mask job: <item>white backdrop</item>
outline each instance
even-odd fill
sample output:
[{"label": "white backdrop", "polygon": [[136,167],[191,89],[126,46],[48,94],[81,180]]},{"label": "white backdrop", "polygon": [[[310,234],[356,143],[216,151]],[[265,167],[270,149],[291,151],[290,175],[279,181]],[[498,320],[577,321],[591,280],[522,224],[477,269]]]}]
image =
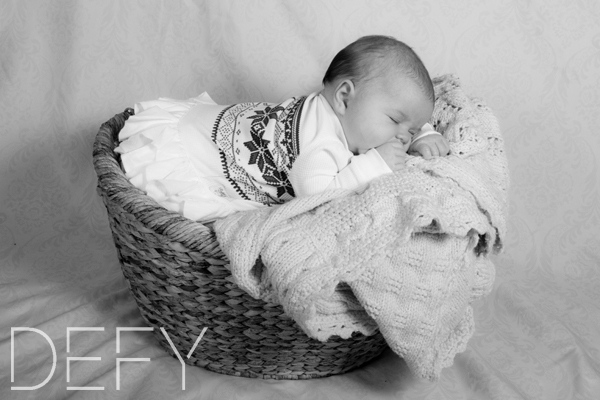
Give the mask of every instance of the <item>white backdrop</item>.
[{"label": "white backdrop", "polygon": [[[360,375],[350,385],[335,377],[331,397],[361,393],[382,397],[477,398],[585,399],[600,392],[600,24],[600,2],[593,0],[486,0],[404,0],[216,1],[182,0],[28,1],[0,0],[0,295],[2,327],[0,333],[0,398],[35,395],[10,391],[10,326],[38,327],[48,333],[60,349],[58,371],[38,397],[65,397],[64,339],[66,326],[106,326],[106,337],[97,343],[111,343],[115,324],[141,324],[120,272],[103,207],[95,191],[96,178],[91,163],[91,145],[99,125],[134,102],[161,97],[189,98],[207,90],[217,102],[274,101],[316,90],[330,60],[344,45],[365,34],[390,34],[414,47],[433,76],[455,72],[468,92],[485,99],[498,116],[504,133],[511,172],[510,219],[506,252],[498,259],[495,291],[476,307],[477,332],[469,346],[438,383],[417,382],[406,376],[406,369],[389,355],[379,366],[401,369],[385,375],[385,384],[372,374]],[[28,382],[40,382],[48,373],[49,349],[36,337],[30,353],[48,352],[36,360],[24,349],[16,360],[21,376],[33,376]],[[304,383],[269,384],[245,380],[223,381],[215,374],[189,372],[213,383],[226,382],[232,397],[245,398],[247,386],[289,394]],[[159,372],[141,365],[136,371],[140,387],[148,387]],[[108,367],[96,370],[89,364],[89,380],[115,380]],[[176,379],[179,365],[173,358],[163,364],[175,368]],[[151,339],[142,336],[140,347],[151,346]],[[92,393],[97,398],[109,398],[107,391]],[[141,392],[114,392],[131,397]],[[327,387],[324,380],[309,387]]]}]

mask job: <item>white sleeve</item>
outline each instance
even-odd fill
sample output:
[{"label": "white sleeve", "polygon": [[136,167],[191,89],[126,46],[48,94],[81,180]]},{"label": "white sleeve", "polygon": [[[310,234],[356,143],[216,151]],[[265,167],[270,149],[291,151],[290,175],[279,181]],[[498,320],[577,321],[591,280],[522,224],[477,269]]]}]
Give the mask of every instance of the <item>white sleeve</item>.
[{"label": "white sleeve", "polygon": [[363,154],[352,157],[349,164],[338,173],[326,189],[339,188],[355,189],[365,184],[382,175],[393,172],[376,149],[372,149]]},{"label": "white sleeve", "polygon": [[341,188],[353,190],[380,176],[393,172],[374,148],[364,154],[350,157],[350,162],[339,171],[338,166],[339,155],[335,155],[335,149],[320,148],[316,151],[308,154],[300,155],[293,166],[290,175],[290,181],[294,189],[296,196],[305,196],[319,193],[328,189]]},{"label": "white sleeve", "polygon": [[412,143],[424,137],[435,134],[440,135],[442,134],[436,131],[435,131],[432,125],[428,123],[426,123],[421,129],[419,133],[415,135],[412,139]]}]

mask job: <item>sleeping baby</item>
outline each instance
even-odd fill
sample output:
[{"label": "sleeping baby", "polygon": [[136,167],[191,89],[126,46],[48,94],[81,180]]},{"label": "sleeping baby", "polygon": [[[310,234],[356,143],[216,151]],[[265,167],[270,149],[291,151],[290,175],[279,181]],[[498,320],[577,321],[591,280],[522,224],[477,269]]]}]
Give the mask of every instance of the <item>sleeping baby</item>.
[{"label": "sleeping baby", "polygon": [[408,154],[429,158],[448,155],[449,143],[428,124],[434,105],[433,85],[425,67],[413,50],[404,43],[388,36],[365,36],[348,45],[335,56],[323,78],[323,89],[307,96],[295,97],[278,104],[255,102],[219,106],[205,93],[188,100],[159,99],[135,104],[135,115],[129,118],[119,135],[120,144],[116,151],[121,154],[123,169],[133,185],[144,191],[164,207],[189,219],[207,222],[243,210],[282,203],[295,197],[312,195],[333,188],[358,189],[379,176],[403,169]]}]

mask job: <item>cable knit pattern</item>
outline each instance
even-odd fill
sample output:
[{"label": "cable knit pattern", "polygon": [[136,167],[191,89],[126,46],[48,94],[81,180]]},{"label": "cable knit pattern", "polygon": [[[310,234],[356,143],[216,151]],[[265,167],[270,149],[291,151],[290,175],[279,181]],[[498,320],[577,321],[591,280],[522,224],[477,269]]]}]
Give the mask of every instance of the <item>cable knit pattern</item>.
[{"label": "cable knit pattern", "polygon": [[489,293],[493,284],[495,269],[489,257],[501,250],[506,227],[508,175],[502,140],[497,121],[491,112],[481,101],[467,97],[455,76],[447,75],[434,79],[436,102],[432,123],[450,142],[451,152],[449,156],[432,160],[412,156],[403,171],[382,176],[359,193],[342,190],[329,191],[313,196],[295,199],[280,206],[236,213],[215,223],[215,232],[223,250],[231,262],[232,275],[238,285],[254,297],[280,304],[309,336],[325,342],[332,334],[348,338],[355,330],[369,335],[379,329],[394,352],[405,359],[410,369],[418,376],[432,380],[438,379],[442,368],[451,365],[456,354],[464,350],[473,332],[474,324],[471,302]]}]

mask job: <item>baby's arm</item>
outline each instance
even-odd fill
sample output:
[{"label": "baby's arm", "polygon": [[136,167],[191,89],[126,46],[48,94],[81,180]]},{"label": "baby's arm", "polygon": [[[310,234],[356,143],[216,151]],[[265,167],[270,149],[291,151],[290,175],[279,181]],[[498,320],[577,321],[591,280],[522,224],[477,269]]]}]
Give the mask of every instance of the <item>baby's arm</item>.
[{"label": "baby's arm", "polygon": [[392,163],[385,159],[377,149],[372,149],[363,154],[352,156],[349,164],[340,171],[335,177],[328,188],[342,188],[355,189],[369,182],[382,175],[397,171],[400,167],[400,162],[404,167],[404,159],[400,160],[394,156],[394,162]]},{"label": "baby's arm", "polygon": [[313,152],[307,151],[298,157],[290,172],[290,181],[297,197],[316,194],[329,189],[341,188],[353,190],[384,174],[393,172],[379,153],[375,149],[371,149],[367,153],[351,157],[349,163],[339,171],[339,165],[346,163],[348,150],[344,149],[336,149],[344,151],[343,155],[330,148],[321,148]]},{"label": "baby's arm", "polygon": [[408,151],[409,154],[417,154],[428,160],[433,157],[446,156],[449,152],[449,143],[440,133],[436,132],[430,124],[425,124],[420,133],[414,137]]}]

